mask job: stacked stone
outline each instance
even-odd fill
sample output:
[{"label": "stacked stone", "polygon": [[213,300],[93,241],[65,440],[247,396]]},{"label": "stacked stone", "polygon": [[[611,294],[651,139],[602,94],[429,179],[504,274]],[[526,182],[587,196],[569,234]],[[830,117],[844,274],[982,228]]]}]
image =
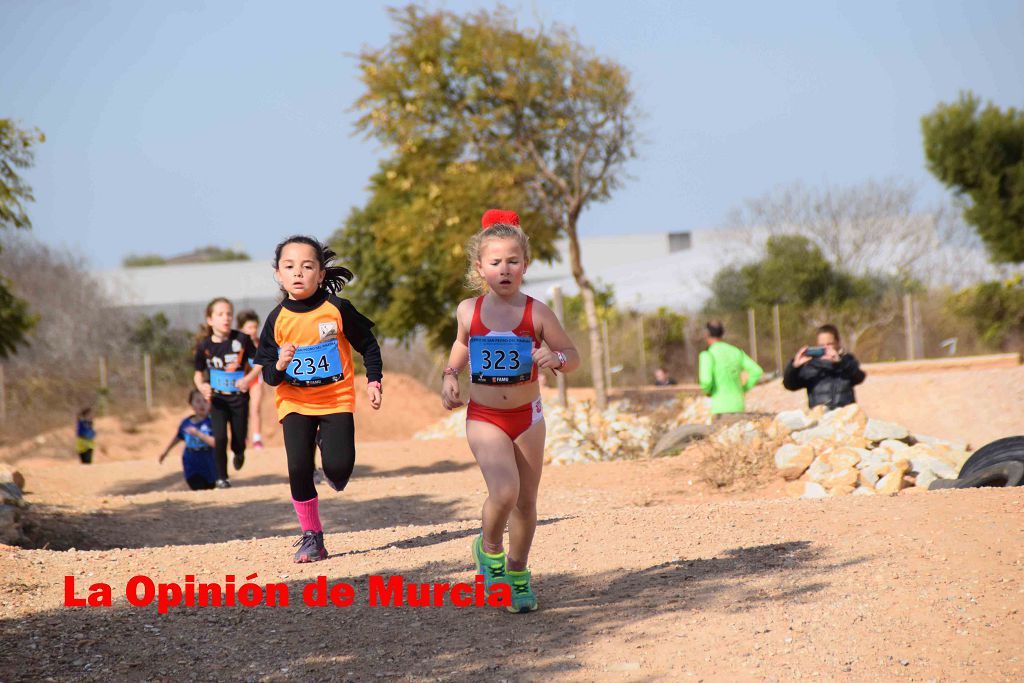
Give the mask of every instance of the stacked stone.
[{"label": "stacked stone", "polygon": [[545,452],[546,461],[555,464],[637,458],[649,455],[654,437],[655,425],[651,418],[643,415],[628,401],[612,402],[604,411],[599,411],[588,401],[573,402],[567,407],[554,406],[545,408],[545,418],[548,422],[547,440]]},{"label": "stacked stone", "polygon": [[28,505],[21,494],[25,484],[24,477],[18,472],[11,469],[5,465],[0,465],[0,543],[12,545],[22,544],[26,541],[22,526],[22,512]]},{"label": "stacked stone", "polygon": [[869,418],[856,403],[835,411],[825,412],[821,408],[811,411],[786,411],[778,414],[773,423],[789,432],[786,442],[775,451],[774,461],[780,475],[790,482],[786,491],[795,497],[816,498],[828,496],[890,494],[912,486],[924,488],[937,479],[955,479],[969,455],[967,445],[911,432],[901,425]]}]

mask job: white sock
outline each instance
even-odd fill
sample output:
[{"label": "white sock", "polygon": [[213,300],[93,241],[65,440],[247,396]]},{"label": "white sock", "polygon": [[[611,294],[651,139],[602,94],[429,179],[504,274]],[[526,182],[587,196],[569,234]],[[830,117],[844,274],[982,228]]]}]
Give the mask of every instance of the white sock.
[{"label": "white sock", "polygon": [[261,435],[258,433],[254,433],[252,439],[254,441],[261,441]]}]

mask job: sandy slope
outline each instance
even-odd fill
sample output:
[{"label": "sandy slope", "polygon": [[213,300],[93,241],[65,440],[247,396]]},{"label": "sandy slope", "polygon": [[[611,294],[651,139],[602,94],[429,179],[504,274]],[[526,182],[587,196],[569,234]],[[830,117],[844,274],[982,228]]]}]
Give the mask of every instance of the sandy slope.
[{"label": "sandy slope", "polygon": [[[868,415],[900,423],[912,430],[944,438],[967,441],[974,449],[1003,436],[1024,434],[1024,365],[1009,369],[950,370],[871,376],[856,391],[857,399]],[[755,388],[748,397],[748,408],[752,410],[777,411],[785,409],[806,407],[806,392],[788,392],[781,384],[780,380]]]}]

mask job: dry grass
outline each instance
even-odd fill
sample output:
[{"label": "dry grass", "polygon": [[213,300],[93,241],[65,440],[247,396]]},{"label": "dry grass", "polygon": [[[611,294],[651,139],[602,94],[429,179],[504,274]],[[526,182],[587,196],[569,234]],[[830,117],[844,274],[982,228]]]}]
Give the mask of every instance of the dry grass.
[{"label": "dry grass", "polygon": [[735,491],[742,491],[760,487],[772,479],[775,473],[774,454],[782,440],[773,440],[766,437],[765,432],[771,421],[770,417],[749,421],[756,427],[757,436],[749,440],[740,439],[735,441],[722,439],[726,432],[732,425],[724,426],[695,446],[702,459],[698,469],[703,480],[720,489]]}]

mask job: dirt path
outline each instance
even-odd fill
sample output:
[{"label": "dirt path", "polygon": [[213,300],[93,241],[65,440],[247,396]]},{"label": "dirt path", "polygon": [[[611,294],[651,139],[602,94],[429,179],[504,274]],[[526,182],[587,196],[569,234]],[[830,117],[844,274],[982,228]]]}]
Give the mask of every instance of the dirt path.
[{"label": "dirt path", "polygon": [[[775,497],[775,488],[745,494],[742,501],[702,485],[687,454],[669,459],[549,467],[541,487],[541,522],[532,559],[542,609],[529,616],[485,608],[385,608],[368,606],[369,575],[399,575],[416,582],[472,582],[469,543],[476,532],[484,485],[464,441],[360,441],[358,469],[346,493],[320,492],[329,561],[300,567],[291,563],[296,526],[288,495],[283,453],[274,447],[252,454],[229,491],[188,492],[170,459],[161,467],[154,459],[103,462],[93,466],[24,462],[36,534],[50,541],[48,549],[0,549],[0,680],[482,680],[875,680],[1023,680],[1024,676],[1024,489],[920,492],[895,496],[797,501]],[[283,582],[293,599],[290,608],[181,608],[161,616],[154,607],[130,607],[122,594],[130,577],[142,573],[157,581],[217,581],[256,573],[258,582]],[[318,575],[354,584],[357,599],[351,608],[301,606],[302,587]],[[64,608],[62,579],[70,574],[83,587],[99,580],[114,587],[111,608]]]}]

